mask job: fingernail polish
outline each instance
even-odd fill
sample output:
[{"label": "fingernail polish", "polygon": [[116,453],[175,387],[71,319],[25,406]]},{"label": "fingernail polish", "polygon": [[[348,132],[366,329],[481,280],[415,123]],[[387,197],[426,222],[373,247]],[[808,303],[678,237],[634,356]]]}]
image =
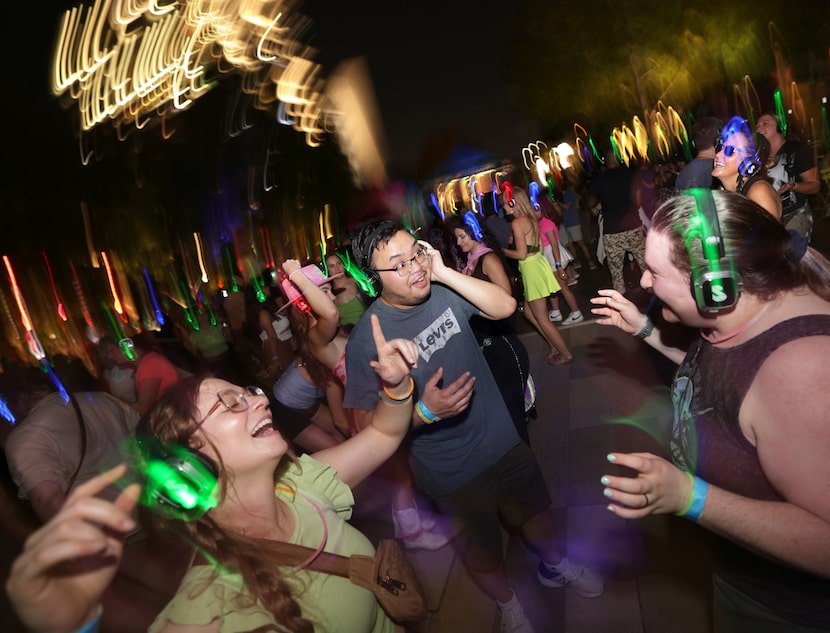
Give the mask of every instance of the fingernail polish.
[{"label": "fingernail polish", "polygon": [[606,485],[608,485],[610,482],[610,478],[607,476],[602,476],[600,482],[601,480],[601,484]]},{"label": "fingernail polish", "polygon": [[609,497],[609,498],[613,496],[613,492],[611,489],[607,488],[606,487],[603,491],[604,496]]},{"label": "fingernail polish", "polygon": [[606,506],[606,508],[609,512],[614,513],[615,513],[615,509],[613,505],[610,505]]},{"label": "fingernail polish", "polygon": [[617,458],[616,457],[614,454],[608,454],[607,456],[607,460],[610,462],[615,462]]}]

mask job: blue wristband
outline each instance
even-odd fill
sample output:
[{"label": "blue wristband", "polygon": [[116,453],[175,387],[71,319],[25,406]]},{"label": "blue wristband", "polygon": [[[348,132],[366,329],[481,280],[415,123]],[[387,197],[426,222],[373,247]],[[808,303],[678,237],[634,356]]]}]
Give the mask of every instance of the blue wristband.
[{"label": "blue wristband", "polygon": [[692,494],[686,509],[678,515],[689,519],[696,522],[700,519],[704,506],[708,492],[708,483],[698,477],[694,477],[689,474],[689,476],[693,481]]},{"label": "blue wristband", "polygon": [[99,609],[95,618],[79,629],[74,632],[76,633],[98,633],[102,612],[102,608]]},{"label": "blue wristband", "polygon": [[440,420],[441,418],[431,412],[421,400],[419,400],[416,405],[419,414],[426,423],[432,423]]}]

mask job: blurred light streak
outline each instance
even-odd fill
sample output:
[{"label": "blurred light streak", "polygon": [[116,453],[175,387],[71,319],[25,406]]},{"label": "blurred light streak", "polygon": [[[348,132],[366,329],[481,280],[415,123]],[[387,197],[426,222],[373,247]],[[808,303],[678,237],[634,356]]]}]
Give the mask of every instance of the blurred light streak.
[{"label": "blurred light streak", "polygon": [[41,367],[54,385],[64,402],[68,403],[70,399],[69,395],[59,378],[55,373],[45,357],[41,361]]},{"label": "blurred light streak", "polygon": [[200,236],[198,232],[194,232],[193,236],[196,248],[197,259],[201,274],[201,282],[207,284],[209,280],[205,264],[201,240]]},{"label": "blurred light streak", "polygon": [[18,284],[15,274],[8,256],[4,255],[3,260],[6,267],[12,291],[16,301],[20,315],[21,321],[26,331],[25,337],[30,353],[38,360],[42,360],[45,356],[43,349],[33,328],[32,320]]},{"label": "blurred light streak", "polygon": [[[319,78],[320,66],[309,59],[316,51],[300,43],[308,37],[310,21],[295,10],[295,0],[253,2],[249,0],[194,0],[186,2],[98,0],[88,7],[79,6],[65,12],[61,17],[52,57],[51,84],[54,95],[68,94],[76,103],[82,134],[107,121],[120,130],[129,126],[140,130],[153,117],[184,110],[217,85],[219,75],[231,72],[243,74],[242,89],[254,98],[256,108],[265,109],[277,99],[288,104],[283,117],[314,146],[326,130],[326,119],[335,113]],[[81,159],[87,163],[90,149],[81,145]]]},{"label": "blurred light streak", "polygon": [[16,421],[16,418],[8,406],[6,399],[0,396],[0,414],[10,425],[15,425]]},{"label": "blurred light streak", "polygon": [[44,250],[42,254],[46,267],[52,290],[57,306],[57,312],[62,321],[67,322],[67,316],[62,302],[59,296],[52,271],[46,252]]},{"label": "blurred light streak", "polygon": [[115,280],[111,266],[106,252],[102,250],[101,255],[105,268],[110,290],[113,300],[113,306],[115,310],[119,315],[123,315],[124,311],[118,294]]}]

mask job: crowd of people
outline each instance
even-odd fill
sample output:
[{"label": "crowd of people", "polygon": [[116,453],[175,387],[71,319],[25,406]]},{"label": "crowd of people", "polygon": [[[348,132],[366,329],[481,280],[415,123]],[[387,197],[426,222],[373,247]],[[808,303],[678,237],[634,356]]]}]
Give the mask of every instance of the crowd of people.
[{"label": "crowd of people", "polygon": [[[550,494],[527,434],[534,399],[527,344],[544,346],[546,361],[555,367],[575,360],[559,328],[583,322],[577,272],[606,264],[610,285],[587,303],[598,322],[635,335],[679,365],[672,386],[676,414],[667,455],[611,453],[607,460],[634,473],[633,477],[614,472],[600,478],[610,511],[627,520],[657,513],[676,513],[719,535],[724,556],[714,577],[715,631],[818,631],[830,628],[830,510],[824,449],[830,441],[823,364],[830,350],[830,263],[810,246],[809,195],[816,192],[815,164],[763,114],[757,128],[767,144],[757,150],[748,122],[735,117],[722,127],[709,117],[694,128],[698,156],[686,165],[626,166],[610,148],[602,171],[583,181],[573,176],[543,200],[517,184],[504,190],[492,209],[435,222],[444,239],[433,245],[391,217],[363,223],[343,246],[318,263],[286,259],[263,290],[242,282],[239,292],[219,293],[186,317],[171,314],[166,332],[141,331],[123,341],[104,339],[96,344],[100,375],[69,384],[64,398],[40,371],[22,367],[0,376],[0,388],[16,395],[9,405],[21,421],[3,439],[11,478],[40,521],[13,567],[6,587],[22,622],[34,632],[59,631],[393,631],[398,627],[370,592],[343,578],[282,563],[278,543],[291,543],[341,555],[372,554],[375,544],[348,522],[355,501],[354,488],[372,475],[384,478],[395,535],[409,550],[453,547],[472,580],[499,608],[502,632],[528,633],[535,630],[505,574],[503,530],[515,531],[539,560],[535,578],[546,588],[566,587],[589,599],[603,594],[605,582],[596,572],[566,555],[566,544],[554,528]],[[191,504],[155,484],[151,465],[184,472],[198,489]],[[660,315],[642,314],[630,297],[623,270],[628,260],[640,268],[640,285],[658,300]],[[660,335],[667,323],[701,331],[688,349],[676,349]],[[542,340],[518,338],[517,318],[525,318]]]}]

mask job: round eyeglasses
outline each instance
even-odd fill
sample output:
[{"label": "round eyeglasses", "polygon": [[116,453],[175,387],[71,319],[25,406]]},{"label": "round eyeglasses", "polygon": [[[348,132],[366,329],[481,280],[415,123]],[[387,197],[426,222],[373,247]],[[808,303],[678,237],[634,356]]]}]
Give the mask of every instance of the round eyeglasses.
[{"label": "round eyeglasses", "polygon": [[239,413],[248,410],[250,406],[247,397],[266,397],[266,393],[258,386],[246,386],[243,393],[234,388],[222,389],[216,393],[217,401],[209,410],[205,416],[198,422],[194,431],[200,427],[220,406],[224,406],[227,410],[235,413]]},{"label": "round eyeglasses", "polygon": [[390,268],[378,268],[372,269],[376,272],[396,272],[401,277],[407,276],[411,273],[413,262],[417,262],[422,267],[426,265],[427,257],[427,251],[425,247],[421,247],[411,258],[402,261]]}]

